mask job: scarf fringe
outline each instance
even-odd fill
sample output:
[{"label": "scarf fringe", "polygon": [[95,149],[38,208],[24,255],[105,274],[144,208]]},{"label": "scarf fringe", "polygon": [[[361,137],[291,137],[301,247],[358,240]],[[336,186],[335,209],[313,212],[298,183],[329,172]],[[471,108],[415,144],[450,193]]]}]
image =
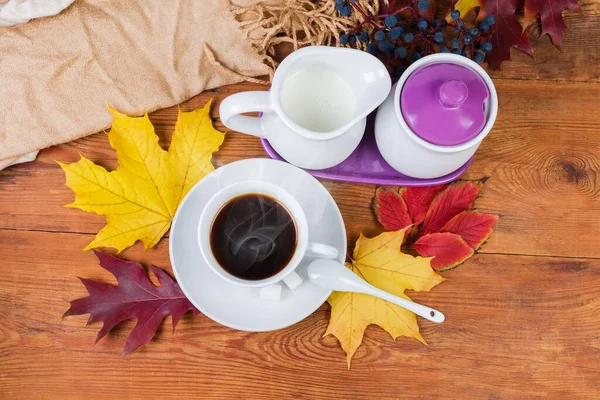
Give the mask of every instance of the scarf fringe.
[{"label": "scarf fringe", "polygon": [[[291,43],[294,50],[308,45],[337,45],[337,39],[340,32],[350,30],[364,19],[355,9],[349,17],[343,17],[335,10],[335,0],[259,0],[253,4],[246,6],[231,5],[230,10],[239,23],[239,27],[245,32],[248,40],[271,70],[270,77],[271,79],[278,64],[274,58],[275,54],[275,48],[282,43]],[[379,1],[365,0],[359,0],[355,2],[369,15],[376,15],[379,10]],[[365,24],[363,28],[369,30],[373,29],[369,24]]]}]

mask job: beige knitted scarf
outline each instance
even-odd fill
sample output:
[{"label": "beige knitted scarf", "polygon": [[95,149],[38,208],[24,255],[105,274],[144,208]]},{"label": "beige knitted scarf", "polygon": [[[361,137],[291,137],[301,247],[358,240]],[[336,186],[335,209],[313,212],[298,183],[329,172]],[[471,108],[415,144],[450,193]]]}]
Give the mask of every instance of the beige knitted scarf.
[{"label": "beige knitted scarf", "polygon": [[[342,18],[337,15],[334,0],[233,0],[229,3],[221,0],[78,0],[59,15],[30,21],[18,27],[0,27],[0,169],[35,151],[106,129],[112,121],[106,103],[132,116],[181,103],[204,90],[272,74],[276,64],[274,57],[277,46],[288,42],[295,48],[307,45],[332,44],[339,32],[353,25],[358,17]],[[360,0],[361,6],[373,13],[377,13],[377,1]]]}]

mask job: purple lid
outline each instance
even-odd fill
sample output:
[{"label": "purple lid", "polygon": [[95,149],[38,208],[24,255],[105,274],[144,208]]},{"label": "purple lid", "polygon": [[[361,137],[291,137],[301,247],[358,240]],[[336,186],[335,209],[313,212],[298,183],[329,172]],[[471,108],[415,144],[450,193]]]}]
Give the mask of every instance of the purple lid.
[{"label": "purple lid", "polygon": [[430,143],[443,146],[452,146],[464,143],[478,135],[486,124],[486,118],[484,110],[484,102],[490,95],[489,89],[480,75],[474,71],[461,65],[450,63],[438,63],[424,66],[410,75],[402,88],[400,104],[403,117],[410,128],[417,136]]}]

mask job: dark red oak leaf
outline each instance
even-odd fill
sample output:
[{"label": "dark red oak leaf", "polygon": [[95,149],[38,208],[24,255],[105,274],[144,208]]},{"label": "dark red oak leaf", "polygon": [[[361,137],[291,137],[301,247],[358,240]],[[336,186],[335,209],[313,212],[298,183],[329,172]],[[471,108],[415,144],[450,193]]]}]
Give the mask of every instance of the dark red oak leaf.
[{"label": "dark red oak leaf", "polygon": [[96,342],[106,335],[113,328],[121,322],[133,318],[137,318],[137,323],[127,339],[123,356],[150,342],[164,318],[170,314],[172,318],[173,329],[184,315],[189,311],[193,311],[195,315],[200,314],[185,296],[179,286],[170,276],[160,269],[152,266],[152,270],[160,282],[160,286],[155,286],[148,278],[142,266],[138,262],[125,261],[103,252],[94,251],[99,260],[102,267],[114,275],[118,282],[118,286],[80,278],[90,296],[71,301],[71,306],[64,316],[72,315],[91,314],[87,324],[103,321],[103,325],[97,336]]},{"label": "dark red oak leaf", "polygon": [[459,235],[451,233],[431,233],[421,237],[414,243],[414,247],[421,256],[428,257],[435,257],[431,261],[431,265],[435,270],[442,271],[453,268],[463,262],[474,254],[474,251]]},{"label": "dark red oak leaf", "polygon": [[439,232],[448,232],[457,234],[472,248],[476,250],[487,240],[493,231],[492,227],[498,221],[498,216],[491,214],[485,214],[472,211],[465,211],[453,217]]},{"label": "dark red oak leaf", "polygon": [[555,46],[560,47],[563,33],[566,26],[562,16],[562,11],[566,9],[576,11],[580,10],[576,0],[525,0],[524,5],[525,20],[526,26],[537,20],[537,16],[539,13],[542,30],[542,34],[548,34]]}]

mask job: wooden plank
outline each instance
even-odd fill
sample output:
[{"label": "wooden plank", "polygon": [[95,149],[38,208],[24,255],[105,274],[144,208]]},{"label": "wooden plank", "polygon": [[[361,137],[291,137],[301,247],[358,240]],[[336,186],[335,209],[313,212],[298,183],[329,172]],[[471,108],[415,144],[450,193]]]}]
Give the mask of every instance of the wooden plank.
[{"label": "wooden plank", "polygon": [[[600,251],[595,238],[600,235],[600,201],[600,163],[598,159],[600,123],[593,110],[600,108],[600,84],[559,82],[497,80],[501,111],[494,129],[482,144],[465,178],[478,179],[484,176],[490,177],[476,205],[482,211],[496,213],[502,216],[493,235],[482,251],[492,253],[600,257]],[[73,193],[64,185],[64,176],[54,161],[76,162],[80,153],[109,168],[116,167],[115,155],[103,133],[41,152],[38,162],[13,167],[0,172],[0,228],[96,233],[103,225],[103,217],[62,207],[73,200]],[[346,223],[349,244],[353,244],[361,230],[369,236],[382,232],[370,209],[375,186],[323,181],[338,203]],[[256,138],[230,132],[221,151],[215,156],[215,164],[219,166],[239,159],[265,156]],[[156,126],[163,145],[168,146],[176,115],[176,107],[154,113],[151,117]],[[212,115],[216,119],[218,103],[230,93],[246,86],[233,86],[211,93],[204,93],[181,106],[185,110],[202,106],[212,95],[215,99]]]},{"label": "wooden plank", "polygon": [[[77,250],[90,240],[91,235],[0,230],[0,273],[0,391],[6,399],[63,398],[174,398],[183,396],[209,398],[399,398],[595,398],[600,381],[600,348],[597,289],[600,285],[600,260],[491,255],[478,255],[459,268],[444,274],[450,279],[428,293],[411,293],[413,299],[443,310],[449,319],[440,326],[420,320],[421,331],[429,346],[402,337],[394,343],[386,332],[370,326],[348,372],[344,355],[334,336],[323,337],[329,313],[327,304],[304,321],[286,329],[265,333],[246,333],[225,328],[202,316],[184,318],[173,335],[166,324],[151,345],[126,357],[119,356],[132,323],[128,322],[94,346],[98,323],[85,328],[86,316],[61,318],[70,300],[86,294],[76,276],[115,282],[97,264],[92,253]],[[139,245],[125,252],[124,257],[151,262],[170,271],[165,240],[156,248],[146,252]]]}]

